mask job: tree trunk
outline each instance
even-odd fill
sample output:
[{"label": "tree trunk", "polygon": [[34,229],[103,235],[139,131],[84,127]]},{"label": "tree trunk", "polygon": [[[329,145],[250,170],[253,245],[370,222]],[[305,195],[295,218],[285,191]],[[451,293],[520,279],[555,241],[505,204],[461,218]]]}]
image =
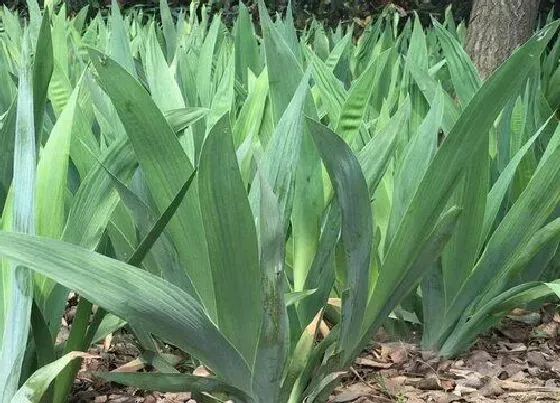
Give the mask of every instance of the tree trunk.
[{"label": "tree trunk", "polygon": [[478,69],[482,77],[486,78],[506,60],[515,49],[527,41],[534,31],[537,19],[539,0],[474,0],[470,18],[468,33],[467,51]]}]

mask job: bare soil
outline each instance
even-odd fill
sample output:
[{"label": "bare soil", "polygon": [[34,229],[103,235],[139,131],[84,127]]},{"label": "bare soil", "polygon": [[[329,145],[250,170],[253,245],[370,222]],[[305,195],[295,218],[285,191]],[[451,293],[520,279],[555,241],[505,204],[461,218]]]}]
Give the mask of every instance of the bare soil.
[{"label": "bare soil", "polygon": [[[442,402],[560,402],[560,340],[558,336],[560,317],[553,305],[537,313],[516,310],[496,329],[481,337],[467,353],[453,359],[440,359],[432,353],[421,352],[416,342],[389,341],[387,334],[380,332],[368,350],[363,352],[354,365],[341,380],[341,384],[329,399],[329,403],[406,402]],[[96,371],[145,371],[144,365],[137,359],[138,351],[131,335],[119,333],[109,337],[103,342],[93,347],[89,352],[98,358],[85,360],[74,386],[71,402],[151,403],[162,402],[176,403],[183,402],[196,403],[190,393],[168,393],[146,392],[101,381],[91,375]],[[204,368],[186,368],[192,371],[204,374]],[[188,365],[188,361],[182,361],[183,369]]]}]

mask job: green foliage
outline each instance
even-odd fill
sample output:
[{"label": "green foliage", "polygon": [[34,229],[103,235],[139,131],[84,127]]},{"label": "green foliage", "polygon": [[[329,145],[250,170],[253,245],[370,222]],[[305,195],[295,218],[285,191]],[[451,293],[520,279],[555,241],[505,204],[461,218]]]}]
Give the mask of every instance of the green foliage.
[{"label": "green foliage", "polygon": [[[30,0],[31,22],[22,28],[18,14],[2,9],[0,39],[0,165],[0,259],[0,378],[1,402],[50,400],[65,401],[79,366],[80,351],[126,323],[141,345],[141,359],[155,368],[155,373],[105,373],[98,376],[127,385],[164,391],[192,391],[245,402],[324,402],[342,374],[392,312],[418,306],[407,314],[424,324],[423,344],[447,356],[459,353],[512,308],[558,293],[560,226],[560,131],[557,118],[558,41],[549,46],[560,22],[550,22],[491,77],[483,83],[462,48],[462,28],[455,25],[449,10],[444,24],[424,29],[418,17],[406,21],[391,7],[369,24],[354,45],[352,27],[331,29],[314,21],[297,37],[290,4],[284,18],[271,19],[263,1],[259,5],[262,32],[254,26],[244,5],[231,31],[203,5],[200,14],[173,11],[160,1],[161,24],[138,9],[122,15],[116,0],[107,19],[98,16],[85,25],[85,12],[68,18],[64,5],[56,13],[51,2],[44,13]],[[177,371],[175,358],[162,351],[163,343],[175,346],[212,371],[208,379]],[[60,345],[54,344],[69,291],[79,292],[80,300],[69,338]],[[327,321],[332,330],[323,340],[316,337],[321,321]]]}]

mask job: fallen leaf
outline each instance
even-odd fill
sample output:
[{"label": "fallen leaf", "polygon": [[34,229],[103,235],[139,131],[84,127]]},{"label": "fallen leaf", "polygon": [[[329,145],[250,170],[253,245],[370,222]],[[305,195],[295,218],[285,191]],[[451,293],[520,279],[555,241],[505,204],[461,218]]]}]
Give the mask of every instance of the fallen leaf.
[{"label": "fallen leaf", "polygon": [[314,337],[315,337],[318,325],[322,320],[323,309],[321,309],[315,316],[311,322],[306,326],[306,332],[310,335]]},{"label": "fallen leaf", "polygon": [[204,377],[210,377],[211,375],[211,373],[205,366],[201,365],[193,370],[193,375]]},{"label": "fallen leaf", "polygon": [[136,372],[140,370],[145,368],[145,363],[143,362],[139,359],[135,359],[135,360],[129,362],[119,367],[112,371],[110,372],[122,372],[129,373]]},{"label": "fallen leaf", "polygon": [[514,308],[510,313],[511,316],[522,316],[527,314],[528,312],[528,311],[522,308]]},{"label": "fallen leaf", "polygon": [[550,322],[548,323],[542,324],[536,327],[532,333],[535,334],[540,335],[540,337],[542,337],[550,339],[556,338],[558,335],[558,323],[554,322]]},{"label": "fallen leaf", "polygon": [[341,298],[329,298],[328,300],[328,304],[332,306],[337,308],[341,308]]},{"label": "fallen leaf", "polygon": [[485,397],[493,397],[501,395],[503,392],[500,381],[497,379],[493,378],[481,389],[480,390],[480,394]]},{"label": "fallen leaf", "polygon": [[104,351],[108,351],[111,346],[112,338],[113,336],[110,332],[105,338],[103,347]]},{"label": "fallen leaf", "polygon": [[372,388],[362,383],[357,383],[351,385],[345,390],[340,394],[332,398],[331,398],[330,402],[335,403],[343,403],[355,401],[361,397],[365,397],[370,396],[373,391]]},{"label": "fallen leaf", "polygon": [[448,392],[454,389],[456,385],[456,383],[454,380],[448,379],[441,379],[439,380],[440,386],[444,391]]},{"label": "fallen leaf", "polygon": [[503,342],[499,343],[499,344],[501,348],[497,351],[500,353],[506,353],[510,354],[523,352],[527,351],[527,347],[526,344],[522,343],[508,343]]},{"label": "fallen leaf", "polygon": [[529,351],[527,354],[527,359],[528,363],[539,368],[546,368],[547,366],[547,360],[543,352],[537,351]]},{"label": "fallen leaf", "polygon": [[330,329],[326,323],[322,320],[321,321],[319,327],[320,332],[321,334],[324,338],[327,337],[330,332]]},{"label": "fallen leaf", "polygon": [[389,368],[394,364],[390,363],[386,362],[386,363],[364,358],[359,358],[357,359],[356,360],[356,364],[363,366],[374,368],[383,369],[387,369]]},{"label": "fallen leaf", "polygon": [[500,333],[514,342],[522,342],[528,340],[529,336],[529,330],[523,327],[519,326],[509,328],[499,329],[498,330]]},{"label": "fallen leaf", "polygon": [[475,350],[470,354],[469,358],[469,362],[472,364],[486,363],[487,362],[492,361],[493,357],[486,351],[479,350]]},{"label": "fallen leaf", "polygon": [[508,318],[514,321],[524,323],[529,325],[534,326],[540,323],[541,321],[541,316],[539,313],[533,312],[532,313],[528,313],[521,315],[509,315]]},{"label": "fallen leaf", "polygon": [[437,378],[433,377],[429,377],[431,378],[424,378],[416,380],[409,380],[406,384],[410,386],[413,386],[421,390],[436,390],[441,388]]}]

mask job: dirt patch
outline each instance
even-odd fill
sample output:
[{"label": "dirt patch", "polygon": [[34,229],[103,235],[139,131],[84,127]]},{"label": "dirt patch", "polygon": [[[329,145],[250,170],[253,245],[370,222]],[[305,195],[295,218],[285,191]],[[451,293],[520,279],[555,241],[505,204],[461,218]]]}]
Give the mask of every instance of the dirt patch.
[{"label": "dirt patch", "polygon": [[[552,311],[544,310],[540,313],[516,312],[503,322],[503,326],[481,337],[468,352],[451,360],[438,358],[435,354],[421,351],[416,341],[417,335],[409,342],[390,342],[386,334],[380,333],[373,344],[357,359],[329,400],[330,403],[403,402],[505,402],[556,402],[560,400],[560,341],[558,334],[560,315]],[[89,351],[100,359],[85,360],[74,386],[71,402],[126,403],[186,402],[196,403],[190,393],[169,393],[147,392],[132,388],[122,388],[117,385],[95,379],[90,373],[97,371],[140,371],[146,369],[138,359],[138,350],[132,336],[127,334],[120,334],[110,337]]]},{"label": "dirt patch", "polygon": [[441,359],[430,353],[419,351],[417,344],[399,343],[375,343],[369,351],[363,353],[329,401],[333,403],[354,402],[358,403],[373,402],[509,402],[557,402],[560,398],[560,343],[558,337],[560,316],[543,312],[542,316],[527,313],[505,320],[502,328],[481,337],[468,352],[452,360]]}]

